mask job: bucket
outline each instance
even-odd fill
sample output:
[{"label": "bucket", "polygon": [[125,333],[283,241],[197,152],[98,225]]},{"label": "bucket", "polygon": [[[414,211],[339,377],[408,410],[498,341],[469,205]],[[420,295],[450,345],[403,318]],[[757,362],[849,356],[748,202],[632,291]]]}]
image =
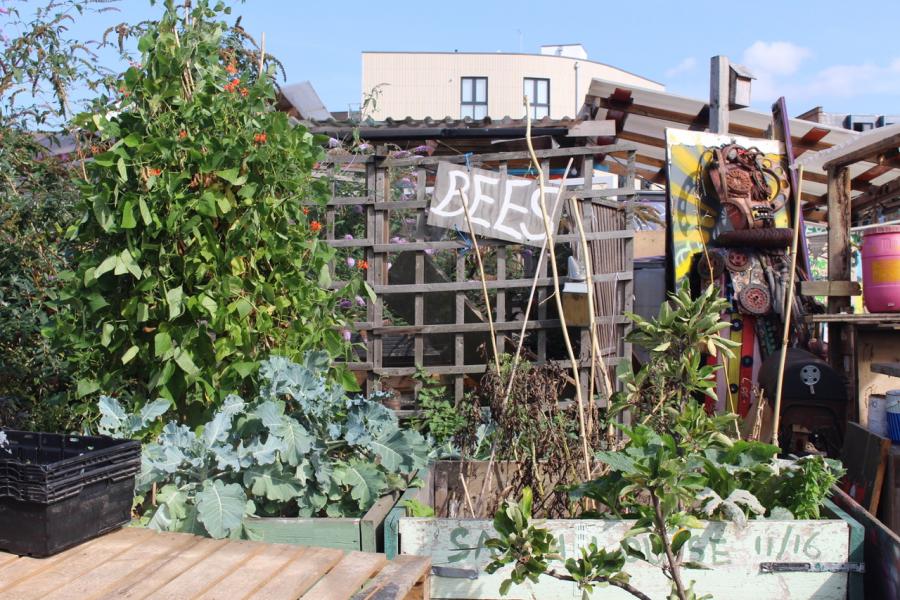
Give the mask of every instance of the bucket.
[{"label": "bucket", "polygon": [[900,390],[892,390],[887,392],[886,397],[886,414],[887,420],[888,436],[893,443],[900,443]]},{"label": "bucket", "polygon": [[864,302],[867,310],[874,313],[883,312],[900,312],[900,225],[873,228],[865,231],[861,250],[863,274],[863,290]]},{"label": "bucket", "polygon": [[868,401],[868,418],[867,429],[872,433],[882,437],[887,437],[887,423],[886,398],[884,395],[870,394]]}]

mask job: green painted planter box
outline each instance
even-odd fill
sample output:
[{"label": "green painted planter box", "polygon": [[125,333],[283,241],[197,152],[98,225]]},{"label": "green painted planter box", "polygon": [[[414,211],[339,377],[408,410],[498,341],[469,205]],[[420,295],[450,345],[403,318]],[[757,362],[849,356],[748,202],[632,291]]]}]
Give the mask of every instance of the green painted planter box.
[{"label": "green painted planter box", "polygon": [[247,520],[246,526],[252,535],[265,542],[332,548],[348,551],[383,552],[385,520],[390,512],[397,506],[401,494],[381,497],[364,516],[357,518],[254,518]]}]

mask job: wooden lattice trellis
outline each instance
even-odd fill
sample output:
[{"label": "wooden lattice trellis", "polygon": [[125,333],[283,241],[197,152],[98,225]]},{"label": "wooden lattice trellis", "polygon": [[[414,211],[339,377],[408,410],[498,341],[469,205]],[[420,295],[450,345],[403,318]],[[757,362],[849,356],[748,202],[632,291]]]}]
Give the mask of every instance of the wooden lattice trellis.
[{"label": "wooden lattice trellis", "polygon": [[[367,392],[379,388],[383,378],[412,375],[423,364],[431,374],[452,378],[455,399],[463,397],[466,377],[476,377],[485,372],[492,359],[489,353],[489,325],[483,314],[484,303],[481,285],[464,232],[455,233],[426,226],[430,185],[439,161],[465,163],[467,156],[401,157],[378,153],[368,156],[348,156],[331,159],[341,168],[341,180],[353,179],[348,173],[356,172],[364,194],[333,195],[325,210],[327,239],[340,252],[353,252],[367,261],[366,281],[376,294],[376,301],[367,304],[365,321],[355,323],[366,348],[349,367],[366,373]],[[577,147],[536,151],[546,178],[551,164],[573,160],[573,171],[583,182],[560,197],[564,208],[556,241],[558,256],[572,254],[583,262],[579,233],[574,227],[568,197],[578,201],[591,256],[599,338],[604,362],[611,377],[616,365],[632,353],[624,338],[628,322],[623,313],[633,309],[632,213],[635,197],[635,146],[623,143],[609,146]],[[536,249],[497,240],[478,238],[483,253],[493,252],[487,281],[498,349],[511,351],[523,324],[522,318],[537,263],[541,264],[535,301],[526,326],[530,359],[538,365],[551,359],[565,369],[572,366],[559,342],[560,320],[556,318],[547,256],[539,262]],[[469,155],[470,164],[497,170],[504,180],[511,164],[528,167],[530,157],[525,151]],[[615,170],[621,174],[618,189],[595,189],[593,174],[597,155],[617,162]],[[340,214],[350,208],[364,224],[364,235],[345,240],[336,232]],[[585,383],[591,360],[590,330],[584,328],[574,337]],[[413,270],[412,281],[391,281],[391,257],[412,253],[402,263]],[[386,350],[386,344],[397,346],[398,340],[410,342],[411,350],[404,365]],[[408,323],[397,323],[389,309],[390,304],[410,306]],[[407,215],[400,221],[410,225],[412,232],[403,239],[393,236],[397,213]],[[399,174],[405,187],[401,198],[394,198]],[[565,262],[560,263],[561,277],[565,272]],[[451,316],[442,320],[434,313]]]}]

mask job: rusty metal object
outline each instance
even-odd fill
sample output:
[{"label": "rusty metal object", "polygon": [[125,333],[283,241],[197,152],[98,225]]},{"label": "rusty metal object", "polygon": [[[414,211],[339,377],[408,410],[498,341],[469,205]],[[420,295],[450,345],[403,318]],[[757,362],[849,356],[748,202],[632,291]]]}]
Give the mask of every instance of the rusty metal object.
[{"label": "rusty metal object", "polygon": [[739,230],[774,227],[774,213],[783,206],[788,194],[787,179],[772,164],[757,148],[747,149],[735,144],[729,144],[713,150],[714,159],[708,167],[708,175],[717,196],[733,228]]},{"label": "rusty metal object", "polygon": [[733,249],[728,251],[725,261],[728,269],[732,271],[742,272],[748,270],[751,266],[751,258],[748,253],[741,250]]},{"label": "rusty metal object", "polygon": [[754,283],[751,283],[743,288],[739,294],[738,299],[740,306],[746,313],[759,316],[764,315],[769,313],[771,309],[771,294],[766,286]]}]

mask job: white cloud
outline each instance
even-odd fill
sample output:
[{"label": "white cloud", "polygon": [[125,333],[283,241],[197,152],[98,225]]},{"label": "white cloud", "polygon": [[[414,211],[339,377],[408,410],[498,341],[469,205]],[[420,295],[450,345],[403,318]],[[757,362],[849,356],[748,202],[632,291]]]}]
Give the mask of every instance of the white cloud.
[{"label": "white cloud", "polygon": [[802,62],[811,57],[813,53],[808,49],[789,42],[779,41],[771,42],[757,41],[743,51],[743,62],[758,78],[772,76],[786,76],[796,73]]},{"label": "white cloud", "polygon": [[697,59],[693,57],[687,57],[682,60],[676,65],[665,71],[666,78],[673,78],[692,71],[697,67]]},{"label": "white cloud", "polygon": [[830,95],[842,97],[851,97],[870,94],[900,94],[900,58],[896,58],[885,66],[869,63],[850,65],[834,65],[824,69],[815,74],[807,84],[803,86],[803,92],[809,95]]}]

